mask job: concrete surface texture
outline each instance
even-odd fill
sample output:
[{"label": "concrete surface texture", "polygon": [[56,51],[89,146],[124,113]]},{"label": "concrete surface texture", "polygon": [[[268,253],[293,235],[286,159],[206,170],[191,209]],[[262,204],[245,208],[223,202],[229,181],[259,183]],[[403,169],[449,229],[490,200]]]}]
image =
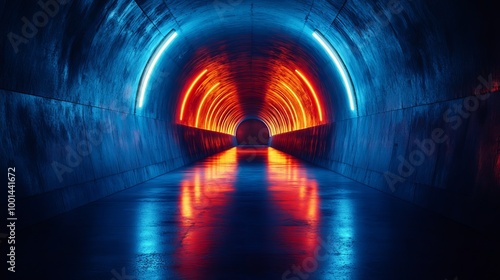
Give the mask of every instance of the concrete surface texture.
[{"label": "concrete surface texture", "polygon": [[[20,199],[37,208],[55,208],[39,216],[43,218],[75,207],[151,178],[191,161],[187,154],[209,155],[208,151],[192,152],[178,146],[182,141],[172,123],[179,106],[179,93],[189,74],[208,57],[225,62],[233,75],[238,77],[239,99],[248,117],[254,115],[260,106],[254,93],[264,87],[272,75],[269,64],[263,63],[261,57],[268,57],[270,62],[293,60],[316,77],[328,120],[336,129],[329,140],[321,139],[325,147],[335,145],[330,158],[335,164],[322,164],[376,188],[385,188],[382,174],[387,171],[397,174],[398,156],[408,157],[415,147],[412,141],[431,137],[433,129],[443,126],[450,140],[436,148],[437,152],[427,158],[395,191],[398,196],[448,215],[469,224],[473,222],[484,228],[490,227],[491,219],[480,222],[478,217],[486,212],[462,214],[462,203],[468,204],[465,209],[486,203],[492,211],[499,197],[499,161],[496,147],[499,136],[498,115],[491,100],[481,101],[479,112],[456,112],[453,106],[477,92],[485,93],[497,90],[500,64],[498,30],[491,1],[442,1],[433,4],[422,1],[228,1],[154,1],[47,1],[42,5],[26,1],[8,1],[3,5],[0,33],[8,35],[0,44],[2,55],[0,87],[2,91],[2,141],[3,169],[9,161],[28,170],[21,179]],[[182,35],[161,59],[144,108],[136,110],[137,90],[143,69],[160,40],[174,28]],[[335,47],[351,76],[355,90],[356,110],[350,111],[338,76],[328,57],[315,43],[310,35],[316,29],[320,30]],[[98,144],[82,144],[82,152],[91,145],[93,150],[89,155],[67,161],[90,134],[97,134]],[[440,116],[451,110],[448,123]],[[222,145],[210,151],[219,151],[228,145]],[[225,61],[216,55],[222,52],[226,57]],[[310,159],[320,151],[312,149]],[[477,106],[472,102],[467,109]],[[43,10],[47,17],[39,16]]]},{"label": "concrete surface texture", "polygon": [[[226,0],[195,1],[175,0],[112,0],[74,1],[68,0],[0,1],[0,126],[0,171],[15,166],[17,171],[16,201],[20,229],[41,229],[48,219],[68,225],[64,217],[88,219],[99,212],[93,208],[124,195],[156,195],[163,190],[182,204],[180,180],[173,180],[190,169],[153,180],[148,186],[142,183],[235,146],[237,142],[232,129],[245,120],[256,119],[264,121],[271,131],[271,147],[341,174],[333,177],[349,183],[348,195],[363,194],[374,199],[364,198],[354,204],[372,213],[377,208],[401,212],[401,216],[381,226],[377,234],[413,234],[425,239],[426,233],[392,230],[389,224],[415,219],[414,213],[433,213],[425,223],[404,224],[415,230],[447,222],[451,227],[437,230],[440,241],[452,243],[435,250],[457,249],[461,236],[447,240],[445,232],[457,227],[464,234],[500,234],[500,51],[500,26],[495,1],[339,0],[310,1]],[[263,188],[237,203],[220,201],[222,208],[230,205],[247,217],[246,207],[256,207],[256,222],[263,222],[261,232],[284,231],[285,220],[276,213],[268,221],[260,211],[267,211],[250,199],[253,194],[278,207],[288,208],[288,203],[273,199],[273,184],[259,177],[267,167],[257,166],[241,171]],[[336,184],[325,179],[318,186],[318,198],[328,210],[342,214],[347,206],[329,196]],[[179,210],[156,209],[157,205],[145,205],[135,196],[131,215],[160,211],[172,214]],[[137,253],[151,245],[129,227],[128,238],[116,242],[133,242]],[[312,35],[318,30],[339,56],[337,63]],[[246,162],[237,161],[225,180],[237,190],[240,178],[238,167]],[[443,266],[421,276],[452,277]],[[90,247],[121,233],[111,228],[110,237],[95,235]],[[156,56],[161,44],[175,32],[177,36],[160,56]],[[202,257],[212,244],[202,238],[201,243],[195,246]],[[466,262],[466,247],[453,263],[453,269]],[[193,279],[199,270],[182,272],[182,264],[168,264]],[[83,216],[71,211],[98,201]],[[109,218],[118,216],[124,204],[116,203],[117,209],[108,209]],[[143,186],[105,200],[99,200],[134,186]],[[408,202],[428,212],[397,206]],[[213,222],[227,214],[225,209],[213,214]],[[281,254],[287,251],[278,243],[278,248],[264,247]],[[331,211],[326,210],[318,216],[328,221]],[[300,71],[310,79],[311,87],[299,76]],[[144,266],[154,265],[157,260],[147,260],[143,261]],[[141,81],[148,79],[148,86],[141,92]],[[334,174],[315,168],[313,174]],[[308,211],[298,206],[289,213]],[[346,84],[352,84],[352,103]],[[186,257],[184,266],[197,262]],[[75,229],[70,229],[77,240],[81,237]],[[229,244],[236,245],[242,240],[229,240]],[[223,226],[240,226],[234,221]],[[347,257],[345,270],[352,266]],[[476,269],[487,274],[490,268]],[[156,66],[148,75],[148,65]],[[237,268],[247,269],[235,260]],[[398,251],[395,259],[405,257]],[[366,247],[370,254],[378,250]],[[175,232],[185,226],[175,225]],[[473,273],[464,268],[463,275]],[[245,236],[243,229],[234,229]],[[141,223],[141,217],[131,223]]]},{"label": "concrete surface texture", "polygon": [[17,265],[31,269],[19,269],[18,279],[27,279],[42,275],[50,275],[52,279],[286,279],[456,279],[498,279],[500,274],[496,259],[489,257],[495,249],[492,237],[355,182],[329,170],[309,164],[272,148],[258,148],[242,146],[228,150],[80,208],[21,232],[19,238],[25,241],[18,246],[31,253],[21,255]]}]

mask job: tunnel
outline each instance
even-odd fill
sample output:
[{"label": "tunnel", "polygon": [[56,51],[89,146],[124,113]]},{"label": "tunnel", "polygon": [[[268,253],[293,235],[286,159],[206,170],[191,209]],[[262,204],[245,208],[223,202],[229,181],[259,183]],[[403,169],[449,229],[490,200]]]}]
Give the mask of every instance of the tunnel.
[{"label": "tunnel", "polygon": [[257,119],[249,119],[243,121],[237,126],[235,135],[237,144],[240,145],[248,145],[252,146],[265,145],[269,145],[269,136],[270,134],[269,129],[266,124],[262,121]]},{"label": "tunnel", "polygon": [[238,279],[500,279],[500,94],[500,25],[495,1],[353,0],[198,0],[111,0],[77,1],[68,0],[14,1],[0,0],[1,59],[0,72],[1,169],[4,187],[1,202],[4,225],[0,231],[3,279]]}]

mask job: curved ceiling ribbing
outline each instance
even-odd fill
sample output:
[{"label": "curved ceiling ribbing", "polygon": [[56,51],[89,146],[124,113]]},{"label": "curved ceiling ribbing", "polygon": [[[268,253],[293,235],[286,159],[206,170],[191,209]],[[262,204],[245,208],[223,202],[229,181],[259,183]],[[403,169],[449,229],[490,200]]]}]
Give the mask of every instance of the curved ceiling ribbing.
[{"label": "curved ceiling ribbing", "polygon": [[259,38],[260,49],[256,52],[251,50],[251,44],[234,46],[232,42],[221,42],[198,50],[191,61],[184,68],[190,75],[179,94],[177,105],[177,122],[186,125],[230,134],[234,134],[238,123],[249,118],[257,118],[263,120],[269,127],[272,135],[305,128],[324,123],[328,115],[325,111],[323,103],[325,99],[316,85],[320,83],[316,77],[309,73],[313,59],[296,44],[285,40],[279,41],[279,37],[274,37]]},{"label": "curved ceiling ribbing", "polygon": [[[498,55],[499,44],[494,5],[493,1],[394,1],[363,1],[359,0],[299,1],[194,1],[166,0],[116,1],[101,0],[89,2],[70,2],[28,43],[19,45],[20,53],[15,55],[7,39],[1,48],[5,54],[1,68],[17,79],[2,80],[1,88],[61,100],[131,113],[136,103],[136,93],[142,72],[155,48],[173,28],[180,33],[174,45],[167,51],[158,66],[154,83],[146,100],[147,106],[136,114],[175,122],[179,97],[185,85],[199,69],[184,68],[200,49],[228,41],[228,48],[234,50],[246,46],[252,56],[261,50],[260,39],[276,37],[276,42],[285,42],[293,54],[298,46],[313,58],[307,69],[300,69],[310,77],[316,77],[318,95],[322,96],[325,111],[331,113],[324,121],[340,120],[353,117],[329,59],[308,34],[316,29],[321,31],[338,51],[350,73],[356,90],[357,114],[361,116],[443,101],[470,95],[478,85],[478,76],[498,78],[500,61]],[[3,13],[2,34],[21,33],[22,23],[17,15],[31,16],[40,10],[39,6],[25,0],[5,3],[10,13]],[[229,60],[238,54],[229,51]],[[68,21],[78,17],[82,21]],[[28,69],[18,65],[32,65]],[[213,3],[222,3],[220,9]]]},{"label": "curved ceiling ribbing", "polygon": [[[178,108],[178,94],[182,93],[185,85],[196,73],[207,68],[206,64],[191,63],[199,50],[204,48],[215,53],[225,53],[230,61],[243,54],[249,55],[246,63],[232,69],[239,80],[249,78],[242,73],[253,75],[259,70],[259,54],[265,51],[265,41],[284,45],[296,60],[298,52],[306,53],[311,59],[305,68],[299,69],[312,79],[324,104],[327,122],[431,103],[469,95],[477,84],[477,76],[498,72],[495,67],[497,58],[492,58],[496,41],[490,39],[494,24],[488,25],[488,21],[472,22],[468,16],[458,11],[480,14],[490,10],[486,1],[475,3],[460,1],[429,5],[424,1],[363,1],[359,0],[299,1],[167,1],[154,0],[145,2],[138,1],[143,11],[155,24],[164,36],[172,29],[179,31],[178,50],[171,51],[164,67],[169,63],[180,66],[177,70],[186,72],[175,77],[174,82],[164,84],[165,92],[155,94],[159,102],[142,114],[172,119]],[[356,109],[354,113],[350,109],[347,97],[330,59],[311,37],[313,30],[319,30],[335,48],[346,65],[356,90]],[[243,100],[238,92],[239,103],[245,116],[249,116],[245,103],[259,103],[261,99]],[[252,86],[261,93],[268,82]],[[487,44],[489,49],[481,51]]]},{"label": "curved ceiling ribbing", "polygon": [[[136,104],[136,93],[144,68],[155,48],[173,28],[179,32],[178,38],[159,63],[150,94],[145,101],[147,105],[136,114],[173,122],[177,121],[178,99],[184,87],[205,66],[190,63],[203,48],[216,48],[225,42],[230,50],[240,50],[237,45],[246,45],[251,55],[260,53],[260,40],[276,37],[275,42],[285,43],[290,50],[301,49],[313,58],[302,71],[312,79],[319,96],[324,97],[325,121],[339,120],[354,117],[347,105],[348,101],[344,95],[329,59],[308,34],[319,29],[339,53],[350,73],[356,90],[357,115],[363,116],[468,96],[479,85],[478,76],[498,75],[500,62],[497,51],[500,47],[493,1],[442,0],[438,2],[401,0],[397,1],[330,0],[326,1],[269,1],[265,0],[223,1],[143,0],[133,1],[99,0],[90,2],[71,1],[33,38],[19,46],[19,54],[14,54],[9,40],[3,40],[0,47],[5,54],[0,70],[17,78],[1,81],[3,89],[131,113]],[[2,34],[21,33],[23,23],[17,15],[31,16],[41,9],[28,0],[6,2],[6,11],[2,16]],[[239,52],[227,51],[230,60]],[[27,69],[18,65],[31,65]]]},{"label": "curved ceiling ribbing", "polygon": [[[159,107],[166,106],[166,112],[175,112],[171,118],[177,123],[226,133],[234,134],[238,124],[245,119],[256,118],[265,121],[273,135],[289,131],[301,129],[333,121],[337,112],[333,107],[333,103],[342,103],[345,108],[340,110],[345,117],[350,115],[344,87],[335,67],[322,48],[314,39],[312,35],[313,29],[304,26],[303,17],[307,15],[296,14],[297,18],[291,17],[287,10],[294,6],[307,12],[311,4],[296,2],[286,7],[269,3],[242,3],[233,7],[232,13],[243,15],[250,13],[250,17],[242,17],[235,20],[228,17],[216,17],[207,22],[205,18],[197,16],[177,18],[178,22],[174,25],[170,24],[168,28],[174,28],[180,34],[160,63],[161,72],[172,73],[169,77],[163,80],[155,92],[150,93],[150,103],[140,114],[164,111]],[[181,5],[186,9],[195,4],[173,3]],[[164,35],[171,31],[159,25]],[[267,24],[268,19],[275,21],[272,26]],[[207,13],[214,12],[206,5]],[[150,17],[156,17],[153,12]]]}]

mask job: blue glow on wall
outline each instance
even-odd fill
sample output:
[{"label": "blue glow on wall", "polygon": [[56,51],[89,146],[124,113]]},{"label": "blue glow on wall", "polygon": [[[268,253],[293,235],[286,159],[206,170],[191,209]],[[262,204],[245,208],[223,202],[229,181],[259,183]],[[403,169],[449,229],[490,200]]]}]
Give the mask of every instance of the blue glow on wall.
[{"label": "blue glow on wall", "polygon": [[345,87],[348,95],[350,107],[353,112],[355,109],[354,92],[350,78],[344,64],[338,54],[332,46],[324,36],[320,32],[316,30],[312,34],[315,39],[319,42],[328,54],[334,63],[336,67],[340,73]]},{"label": "blue glow on wall", "polygon": [[149,61],[143,73],[142,79],[139,88],[137,105],[140,109],[144,103],[145,94],[152,74],[153,73],[158,61],[168,47],[177,36],[178,35],[176,31],[172,30],[165,38],[160,44]]}]

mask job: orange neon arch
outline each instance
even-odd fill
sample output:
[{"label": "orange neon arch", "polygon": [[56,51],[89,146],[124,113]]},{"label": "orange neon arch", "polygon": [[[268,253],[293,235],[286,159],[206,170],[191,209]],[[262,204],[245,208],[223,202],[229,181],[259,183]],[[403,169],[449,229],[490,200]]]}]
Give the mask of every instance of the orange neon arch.
[{"label": "orange neon arch", "polygon": [[307,119],[305,111],[301,101],[297,95],[286,83],[282,83],[283,86],[290,92],[297,102],[302,112],[303,118],[304,124],[303,122],[304,127],[307,127]]},{"label": "orange neon arch", "polygon": [[[226,65],[221,63],[214,63],[209,65],[211,67],[205,67],[204,70],[193,75],[194,79],[184,87],[183,94],[181,99],[178,123],[189,126],[233,135],[237,122],[244,117],[236,94],[237,89],[233,82],[229,77],[230,72]],[[232,112],[223,118],[216,116],[228,103],[233,108]]]},{"label": "orange neon arch", "polygon": [[[290,108],[290,114],[287,114],[280,111],[280,115],[286,117],[284,118],[288,117],[288,119],[292,120],[293,124],[291,128],[289,129],[290,131],[299,129],[299,124],[300,120],[298,115],[297,110],[293,104],[292,101],[291,97],[286,94],[286,91],[283,95],[283,93],[279,91],[274,94],[269,96],[269,101],[278,104],[283,104],[289,108]],[[278,99],[280,100],[275,100]]]},{"label": "orange neon arch", "polygon": [[323,115],[321,106],[317,95],[314,89],[309,81],[300,71],[296,70],[295,71],[307,85],[315,101],[317,107],[320,120],[321,121],[323,121]]},{"label": "orange neon arch", "polygon": [[216,87],[220,85],[220,81],[219,83],[217,83],[209,89],[205,95],[204,96],[199,106],[197,113],[196,119],[195,126],[198,127],[200,114],[203,107],[204,103],[205,102],[207,98],[210,94]]},{"label": "orange neon arch", "polygon": [[180,119],[182,122],[186,103],[187,101],[195,85],[196,85],[203,75],[205,75],[208,70],[209,69],[206,69],[200,73],[195,79],[187,91],[184,98],[181,106]]},{"label": "orange neon arch", "polygon": [[[261,110],[260,118],[269,122],[268,126],[273,128],[271,132],[273,135],[320,125],[324,122],[324,116],[321,101],[311,79],[303,72],[294,67],[292,71],[290,67],[277,63],[272,71],[276,74],[267,89],[266,102],[266,107]],[[287,120],[293,120],[292,125],[288,125]]]},{"label": "orange neon arch", "polygon": [[[237,77],[233,76],[231,70],[223,63],[213,62],[193,74],[191,80],[185,86],[179,102],[179,112],[178,123],[184,125],[228,134],[235,135],[238,124],[248,117],[240,103]],[[257,117],[265,122],[270,131],[270,136],[323,124],[326,119],[320,98],[321,94],[314,85],[310,76],[294,67],[288,67],[275,62],[272,69],[273,75],[267,83],[262,104],[258,103]]]},{"label": "orange neon arch", "polygon": [[214,113],[219,111],[218,110],[218,109],[221,103],[228,99],[229,95],[223,95],[225,96],[219,95],[215,98],[213,99],[211,104],[208,108],[207,113],[208,119],[206,119],[206,128],[210,130],[216,130],[216,127],[213,126],[213,122]]}]

